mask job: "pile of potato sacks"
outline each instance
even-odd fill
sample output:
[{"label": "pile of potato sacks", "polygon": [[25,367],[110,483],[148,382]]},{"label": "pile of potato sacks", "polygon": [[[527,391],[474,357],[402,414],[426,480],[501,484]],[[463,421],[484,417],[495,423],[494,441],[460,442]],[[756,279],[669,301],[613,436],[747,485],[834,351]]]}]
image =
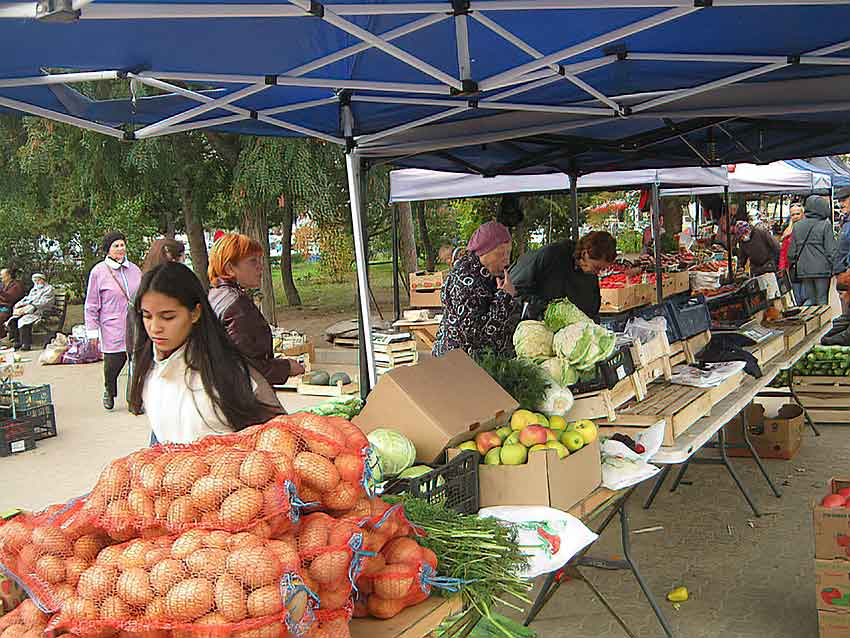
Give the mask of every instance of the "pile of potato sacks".
[{"label": "pile of potato sacks", "polygon": [[436,556],[416,543],[417,531],[407,522],[402,508],[369,496],[368,440],[356,427],[344,419],[306,414],[284,416],[232,435],[208,437],[192,445],[160,445],[111,462],[89,495],[35,514],[22,513],[0,525],[0,565],[26,587],[32,598],[0,620],[0,638],[33,638],[47,631],[97,638],[197,638],[202,636],[348,638],[351,615],[389,618],[428,597],[437,565]]}]

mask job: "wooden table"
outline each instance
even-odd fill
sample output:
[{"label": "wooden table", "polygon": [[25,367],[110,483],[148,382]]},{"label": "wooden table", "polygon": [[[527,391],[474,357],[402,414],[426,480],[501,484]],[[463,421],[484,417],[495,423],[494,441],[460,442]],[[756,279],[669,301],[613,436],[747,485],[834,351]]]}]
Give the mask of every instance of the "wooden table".
[{"label": "wooden table", "polygon": [[392,619],[382,620],[371,618],[361,618],[353,619],[350,625],[351,638],[425,638],[431,635],[444,619],[463,610],[460,596],[446,598],[438,595],[434,595],[423,603],[406,609]]}]

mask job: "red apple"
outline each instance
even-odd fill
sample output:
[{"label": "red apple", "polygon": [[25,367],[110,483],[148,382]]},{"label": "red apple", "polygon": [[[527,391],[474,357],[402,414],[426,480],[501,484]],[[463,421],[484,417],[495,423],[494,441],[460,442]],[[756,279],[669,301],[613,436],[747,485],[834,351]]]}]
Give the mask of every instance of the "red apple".
[{"label": "red apple", "polygon": [[822,507],[833,508],[843,507],[845,504],[845,499],[838,494],[831,494],[826,496],[821,503]]},{"label": "red apple", "polygon": [[501,446],[502,441],[499,435],[494,431],[486,431],[478,434],[475,438],[476,447],[481,455],[486,455],[490,449]]},{"label": "red apple", "polygon": [[837,493],[841,496],[846,499],[850,498],[850,487],[846,487],[838,490]]},{"label": "red apple", "polygon": [[844,534],[840,534],[836,537],[836,541],[839,546],[847,548],[850,547],[850,536]]},{"label": "red apple", "polygon": [[540,444],[545,444],[547,440],[548,429],[539,425],[529,425],[520,432],[519,439],[524,446],[529,447]]}]

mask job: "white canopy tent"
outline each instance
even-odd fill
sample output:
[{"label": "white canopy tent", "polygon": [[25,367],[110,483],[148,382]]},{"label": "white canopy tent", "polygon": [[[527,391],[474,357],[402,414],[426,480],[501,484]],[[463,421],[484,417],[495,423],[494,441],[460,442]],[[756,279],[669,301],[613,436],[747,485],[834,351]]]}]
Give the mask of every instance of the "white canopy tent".
[{"label": "white canopy tent", "polygon": [[[830,174],[801,169],[786,161],[777,161],[765,165],[747,164],[749,163],[728,165],[728,185],[730,193],[798,193],[829,192],[832,186]],[[661,196],[692,195],[719,193],[724,191],[722,186],[694,186],[690,188],[662,189]]]},{"label": "white canopy tent", "polygon": [[[499,195],[509,193],[522,193],[564,191],[570,191],[570,178],[564,173],[524,175],[505,175],[486,177],[480,175],[416,169],[401,169],[390,172],[390,203]],[[694,168],[649,169],[592,173],[578,177],[578,190],[618,189],[626,187],[656,186],[675,187],[692,186],[723,190],[728,181],[726,168]]]}]

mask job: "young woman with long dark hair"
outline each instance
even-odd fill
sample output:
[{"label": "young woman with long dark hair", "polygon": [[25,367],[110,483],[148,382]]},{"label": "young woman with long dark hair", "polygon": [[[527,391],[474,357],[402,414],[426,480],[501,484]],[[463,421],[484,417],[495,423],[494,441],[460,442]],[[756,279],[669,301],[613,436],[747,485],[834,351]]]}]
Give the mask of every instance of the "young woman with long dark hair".
[{"label": "young woman with long dark hair", "polygon": [[134,346],[135,369],[131,383],[130,410],[138,415],[144,410],[150,420],[155,442],[189,443],[209,434],[226,434],[267,420],[283,411],[270,387],[260,374],[252,370],[230,340],[211,309],[204,290],[194,273],[184,265],[172,262],[163,264],[144,275],[135,302],[138,339]]}]

